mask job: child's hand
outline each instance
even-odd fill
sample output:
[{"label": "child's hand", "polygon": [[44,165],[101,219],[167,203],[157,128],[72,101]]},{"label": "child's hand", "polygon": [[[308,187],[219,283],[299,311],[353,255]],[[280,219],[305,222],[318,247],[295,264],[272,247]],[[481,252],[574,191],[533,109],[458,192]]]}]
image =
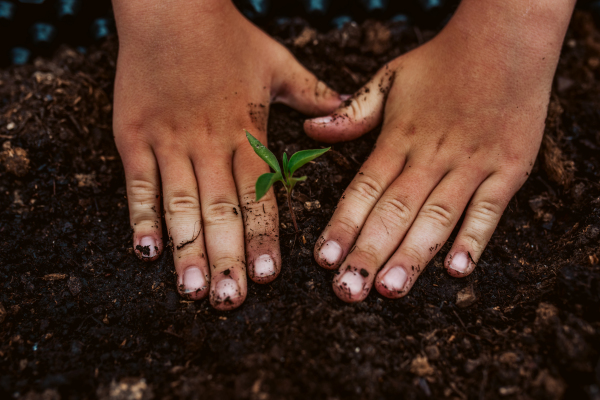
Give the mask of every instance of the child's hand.
[{"label": "child's hand", "polygon": [[238,307],[244,300],[247,292],[246,265],[251,279],[261,283],[271,282],[278,274],[282,265],[279,246],[277,205],[272,189],[259,203],[255,202],[254,185],[258,176],[268,171],[268,167],[255,155],[244,134],[244,127],[265,144],[269,102],[279,101],[309,115],[323,115],[331,112],[340,105],[339,97],[298,63],[287,50],[247,21],[229,1],[176,2],[129,0],[117,0],[114,5],[120,42],[114,102],[114,127],[115,139],[124,164],[135,252],[143,259],[154,260],[163,251],[161,201],[164,207],[167,230],[164,234],[172,241],[179,291],[197,300],[210,292],[212,306],[222,310]]},{"label": "child's hand", "polygon": [[452,276],[463,277],[471,273],[496,227],[510,199],[526,180],[532,168],[542,137],[553,76],[574,1],[554,0],[523,1],[519,0],[463,0],[453,19],[436,38],[419,48],[390,62],[346,104],[331,116],[307,120],[304,128],[310,136],[321,141],[334,142],[356,138],[384,122],[376,147],[346,191],[332,219],[315,246],[315,259],[324,268],[340,268],[332,286],[341,299],[351,302],[364,300],[373,285],[385,297],[396,298],[406,295],[428,263],[445,243],[465,210],[465,219],[445,261],[445,267]]}]

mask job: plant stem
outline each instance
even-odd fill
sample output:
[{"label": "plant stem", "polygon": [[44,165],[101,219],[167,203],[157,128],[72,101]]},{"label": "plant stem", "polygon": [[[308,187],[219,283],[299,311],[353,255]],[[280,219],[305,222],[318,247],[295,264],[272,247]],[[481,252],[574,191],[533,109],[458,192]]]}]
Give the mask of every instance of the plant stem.
[{"label": "plant stem", "polygon": [[292,191],[288,190],[287,191],[287,195],[288,205],[290,213],[294,226],[296,232],[299,232],[298,226],[297,226],[295,214],[293,209],[292,200]]}]

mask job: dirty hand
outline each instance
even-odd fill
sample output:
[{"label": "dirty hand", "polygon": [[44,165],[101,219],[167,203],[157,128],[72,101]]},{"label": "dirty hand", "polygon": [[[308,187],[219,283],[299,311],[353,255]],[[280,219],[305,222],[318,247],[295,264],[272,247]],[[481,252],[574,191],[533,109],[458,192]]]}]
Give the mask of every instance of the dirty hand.
[{"label": "dirty hand", "polygon": [[330,113],[340,105],[339,96],[302,67],[286,49],[247,21],[229,1],[210,0],[191,2],[115,0],[114,7],[120,42],[114,101],[114,131],[116,143],[124,164],[134,248],[139,258],[154,261],[164,249],[161,215],[162,200],[167,229],[166,235],[172,243],[179,292],[193,299],[201,299],[209,293],[212,306],[222,310],[235,308],[243,302],[247,293],[246,266],[250,278],[259,283],[271,282],[278,275],[281,265],[278,232],[277,204],[272,190],[259,202],[255,202],[254,184],[258,176],[268,171],[268,166],[260,160],[246,140],[244,127],[265,144],[269,102],[284,103],[308,115],[322,115]]},{"label": "dirty hand", "polygon": [[341,299],[352,302],[364,300],[374,284],[379,293],[390,298],[398,298],[407,294],[424,268],[445,243],[465,210],[465,218],[444,263],[449,275],[462,278],[472,272],[511,198],[526,180],[533,165],[542,137],[552,81],[566,30],[575,1],[553,0],[463,0],[454,17],[439,35],[426,44],[388,63],[362,88],[331,115],[306,121],[304,126],[308,135],[318,140],[331,143],[353,139],[384,123],[376,147],[345,192],[332,218],[315,246],[315,258],[320,265],[330,269],[339,268],[333,283],[334,290]]}]

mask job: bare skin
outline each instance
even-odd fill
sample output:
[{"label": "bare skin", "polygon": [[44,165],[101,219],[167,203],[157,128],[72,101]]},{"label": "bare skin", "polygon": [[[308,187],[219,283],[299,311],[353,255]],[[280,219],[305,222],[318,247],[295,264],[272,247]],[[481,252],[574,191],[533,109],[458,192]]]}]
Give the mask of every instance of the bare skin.
[{"label": "bare skin", "polygon": [[[120,43],[114,101],[114,131],[116,143],[124,164],[134,248],[139,257],[148,261],[155,260],[165,248],[164,236],[172,245],[179,292],[193,299],[201,299],[210,293],[210,301],[215,308],[225,310],[237,307],[244,301],[247,291],[247,274],[257,283],[268,283],[277,277],[281,267],[277,204],[272,190],[259,202],[255,202],[254,184],[258,176],[268,171],[267,165],[258,158],[246,140],[243,129],[247,129],[262,142],[266,143],[266,124],[270,102],[282,102],[308,115],[327,115],[341,104],[340,97],[298,63],[288,51],[245,19],[229,1],[209,0],[192,2],[153,0],[113,0]],[[161,232],[162,204],[168,232]]]},{"label": "bare skin", "polygon": [[429,262],[446,242],[464,211],[465,218],[445,260],[445,268],[453,277],[465,277],[473,271],[511,198],[528,178],[541,142],[551,86],[561,47],[574,5],[575,0],[463,0],[455,15],[442,32],[430,42],[390,62],[347,102],[330,116],[308,120],[304,126],[308,135],[318,140],[331,143],[354,139],[383,123],[382,132],[374,150],[346,191],[331,220],[315,246],[315,258],[320,265],[329,269],[340,269],[333,280],[333,288],[338,297],[347,302],[363,301],[374,285],[379,293],[390,298],[400,298],[406,295]]}]

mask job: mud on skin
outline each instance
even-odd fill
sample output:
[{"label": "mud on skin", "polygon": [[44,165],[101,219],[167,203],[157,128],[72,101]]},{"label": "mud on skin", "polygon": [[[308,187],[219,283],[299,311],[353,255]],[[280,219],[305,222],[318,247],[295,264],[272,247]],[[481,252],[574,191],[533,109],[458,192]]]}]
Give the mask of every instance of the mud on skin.
[{"label": "mud on skin", "polygon": [[[588,16],[577,13],[566,40],[555,83],[546,132],[548,140],[526,183],[511,203],[474,272],[463,280],[447,276],[442,256],[435,256],[407,296],[392,301],[372,293],[360,304],[346,305],[333,294],[331,283],[336,273],[318,267],[313,260],[313,248],[344,190],[370,152],[378,133],[374,132],[357,141],[333,146],[349,163],[325,156],[304,167],[312,181],[297,186],[297,192],[322,205],[308,212],[296,201],[298,223],[307,244],[293,232],[284,199],[279,199],[281,228],[279,234],[284,265],[280,277],[267,286],[249,282],[247,300],[239,309],[222,313],[213,309],[207,300],[194,302],[178,297],[171,247],[150,264],[137,258],[131,244],[123,171],[111,135],[111,102],[116,53],[114,40],[84,56],[73,51],[62,51],[53,60],[0,71],[0,139],[27,151],[31,168],[22,178],[0,169],[0,398],[25,398],[28,392],[58,394],[64,399],[99,397],[110,392],[111,380],[132,388],[141,376],[154,397],[241,399],[301,397],[359,399],[396,398],[499,398],[589,399],[598,390],[597,369],[600,351],[600,172],[598,122],[600,75],[595,59],[600,57],[600,39]],[[392,27],[392,50],[379,56],[361,48],[361,43],[343,45],[338,32],[318,36],[318,44],[294,48],[289,31],[302,32],[302,26],[278,26],[279,37],[311,71],[341,93],[353,93],[383,64],[417,45],[415,30]],[[302,134],[303,116],[283,106],[274,106],[269,117],[269,146],[279,158],[283,152],[318,146]],[[478,300],[464,309],[457,305],[457,294],[471,287]],[[94,174],[96,184],[79,187],[75,174]],[[357,81],[339,70],[340,64],[351,70]],[[439,254],[449,251],[452,237]],[[434,34],[423,30],[425,41]]]}]

